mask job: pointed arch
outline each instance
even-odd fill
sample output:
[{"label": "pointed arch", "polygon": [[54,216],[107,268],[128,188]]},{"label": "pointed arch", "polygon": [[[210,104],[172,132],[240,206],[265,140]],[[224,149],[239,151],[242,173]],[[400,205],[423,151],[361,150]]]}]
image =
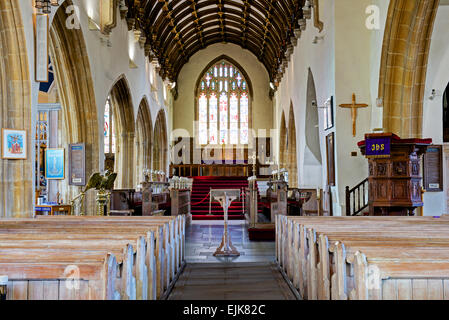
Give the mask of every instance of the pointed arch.
[{"label": "pointed arch", "polygon": [[168,142],[168,136],[166,119],[165,110],[161,109],[158,114],[156,120],[154,128],[153,143],[153,170],[167,172],[167,168]]},{"label": "pointed arch", "polygon": [[[66,23],[67,17],[65,13],[68,6],[72,5],[72,1],[66,0],[57,10],[50,29],[49,46],[50,57],[54,68],[55,80],[58,86],[62,110],[62,140],[64,145],[81,142],[86,143],[86,174],[88,178],[92,173],[99,171],[100,136],[97,109],[89,60],[83,33],[81,29],[67,28]],[[62,191],[60,196],[68,200],[76,196],[80,192],[75,188],[70,188],[67,181],[62,181],[58,189]],[[93,212],[95,205],[94,192],[92,191],[86,196],[86,212]]]},{"label": "pointed arch", "polygon": [[139,183],[144,180],[143,173],[143,169],[151,169],[151,160],[152,140],[153,136],[152,121],[151,116],[150,109],[147,98],[145,96],[141,102],[139,106],[136,123],[135,144],[135,155],[136,163],[135,182]]},{"label": "pointed arch", "polygon": [[249,76],[243,67],[235,60],[227,55],[221,55],[211,61],[202,71],[200,74],[199,78],[197,79],[196,86],[195,85],[196,90],[195,95],[197,96],[199,92],[201,80],[204,74],[213,66],[219,62],[223,60],[227,61],[239,69],[248,83],[248,89],[251,97],[253,97],[254,93],[252,84],[251,80]]},{"label": "pointed arch", "polygon": [[287,169],[289,173],[289,187],[294,188],[298,187],[298,172],[297,155],[296,132],[295,116],[294,113],[293,103],[291,101],[290,105],[289,114],[288,136],[287,157]]},{"label": "pointed arch", "polygon": [[311,154],[315,157],[317,162],[321,165],[322,161],[320,143],[319,118],[317,103],[317,97],[315,83],[313,74],[311,68],[309,68],[308,73],[306,105],[306,113],[305,132],[306,144]]},{"label": "pointed arch", "polygon": [[135,168],[134,159],[134,149],[135,127],[134,114],[131,94],[126,77],[123,74],[116,82],[110,92],[110,97],[113,113],[113,119],[115,124],[116,146],[116,150],[114,168],[118,175],[115,186],[122,189],[134,187],[134,172]]},{"label": "pointed arch", "polygon": [[24,27],[21,16],[19,0],[1,0],[0,5],[0,127],[21,130],[27,130],[28,145],[27,150],[28,159],[19,161],[0,159],[0,218],[11,217],[33,217],[33,203],[34,195],[33,180],[34,160],[32,156],[32,136],[31,117],[32,113],[31,106],[31,85]]},{"label": "pointed arch", "polygon": [[279,152],[279,159],[280,167],[287,168],[287,142],[288,138],[287,133],[287,129],[284,110],[282,112],[280,126],[280,131]]},{"label": "pointed arch", "polygon": [[390,0],[383,44],[379,83],[379,97],[383,98],[384,108],[383,120],[386,131],[390,131],[404,138],[422,136],[423,104],[428,59],[434,23],[440,0]]}]

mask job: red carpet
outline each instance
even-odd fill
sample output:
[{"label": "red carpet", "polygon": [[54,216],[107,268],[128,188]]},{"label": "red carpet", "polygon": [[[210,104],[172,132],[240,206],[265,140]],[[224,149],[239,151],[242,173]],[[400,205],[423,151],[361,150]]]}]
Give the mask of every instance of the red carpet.
[{"label": "red carpet", "polygon": [[[216,201],[212,202],[211,209],[212,215],[209,215],[209,203],[210,199],[208,195],[211,189],[237,189],[241,190],[248,187],[248,182],[246,177],[194,177],[191,200],[192,206],[191,205],[192,219],[195,220],[222,220],[224,215],[222,206]],[[234,201],[228,211],[228,216],[230,220],[244,220],[243,207],[242,199],[239,201]]]}]

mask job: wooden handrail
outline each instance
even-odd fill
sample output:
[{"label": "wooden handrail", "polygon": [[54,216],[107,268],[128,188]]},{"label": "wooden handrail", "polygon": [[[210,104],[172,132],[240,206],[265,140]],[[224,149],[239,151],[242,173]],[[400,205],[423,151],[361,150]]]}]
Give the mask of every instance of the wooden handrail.
[{"label": "wooden handrail", "polygon": [[[346,185],[346,216],[353,216],[357,215],[369,206],[369,194],[368,196],[369,188],[369,182],[367,178],[351,189]],[[357,202],[356,200],[357,197]]]}]

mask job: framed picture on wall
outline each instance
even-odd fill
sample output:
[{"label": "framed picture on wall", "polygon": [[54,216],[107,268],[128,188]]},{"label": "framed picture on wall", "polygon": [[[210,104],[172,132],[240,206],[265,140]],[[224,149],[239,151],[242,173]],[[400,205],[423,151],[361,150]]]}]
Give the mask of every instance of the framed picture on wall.
[{"label": "framed picture on wall", "polygon": [[335,186],[335,136],[334,132],[333,132],[326,136],[326,142],[327,164],[327,170],[328,182],[328,186]]},{"label": "framed picture on wall", "polygon": [[4,159],[19,160],[23,160],[27,159],[27,130],[2,129],[2,158]]},{"label": "framed picture on wall", "polygon": [[328,130],[334,127],[334,121],[333,102],[333,96],[332,96],[325,102],[324,111],[324,130]]},{"label": "framed picture on wall", "polygon": [[61,180],[65,179],[65,154],[64,149],[47,149],[45,155],[45,173],[46,179],[53,180]]}]

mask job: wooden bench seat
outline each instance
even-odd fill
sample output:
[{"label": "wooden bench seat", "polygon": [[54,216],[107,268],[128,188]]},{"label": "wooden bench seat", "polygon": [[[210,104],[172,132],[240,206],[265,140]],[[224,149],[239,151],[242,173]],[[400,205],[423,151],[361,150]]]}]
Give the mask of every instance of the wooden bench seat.
[{"label": "wooden bench seat", "polygon": [[[137,217],[73,217],[53,217],[34,219],[6,219],[0,221],[0,273],[16,276],[22,274],[20,279],[11,278],[12,297],[18,296],[24,289],[25,283],[27,292],[36,291],[29,286],[38,283],[38,288],[43,288],[47,285],[54,289],[56,284],[47,281],[55,281],[59,284],[66,279],[59,273],[53,273],[66,268],[68,263],[82,267],[79,271],[85,270],[96,276],[102,271],[94,272],[100,264],[104,267],[104,257],[115,260],[115,274],[123,275],[119,282],[115,281],[112,287],[119,289],[107,296],[92,289],[86,290],[86,282],[83,286],[82,293],[71,294],[70,297],[95,299],[102,298],[159,298],[168,287],[184,261],[185,220],[180,217]],[[54,280],[38,279],[43,274],[47,273]],[[17,295],[13,294],[16,283],[20,283],[16,290]],[[99,279],[93,279],[84,281],[94,281],[98,283]],[[35,275],[30,270],[36,270]],[[56,297],[52,294],[47,296]]]},{"label": "wooden bench seat", "polygon": [[89,221],[89,224],[108,222],[124,224],[141,224],[161,222],[169,222],[169,244],[175,243],[171,247],[172,252],[175,252],[176,260],[172,260],[172,278],[176,272],[178,272],[184,260],[185,244],[185,227],[186,221],[184,216],[170,217],[103,217],[87,216],[77,217],[73,216],[53,217],[42,216],[38,219],[49,221],[61,221],[61,217],[63,221]]},{"label": "wooden bench seat", "polygon": [[[156,294],[158,298],[162,296],[163,292],[168,286],[169,281],[168,270],[165,261],[166,252],[163,251],[163,246],[158,244],[155,251],[154,233],[146,228],[142,231],[133,228],[132,230],[117,229],[81,228],[77,229],[73,228],[69,229],[55,228],[27,229],[23,229],[13,232],[3,233],[0,226],[0,242],[4,239],[39,240],[44,242],[48,239],[58,239],[75,240],[79,239],[88,240],[105,240],[122,239],[128,241],[137,241],[138,238],[144,235],[145,242],[136,248],[137,252],[135,259],[141,261],[141,257],[145,257],[144,261],[138,266],[135,272],[139,281],[138,289],[142,291],[143,299],[145,294],[142,289],[144,278],[150,281],[147,286],[147,291],[151,290],[150,294],[145,295],[152,299],[154,296],[154,287],[156,287]],[[154,232],[161,231],[156,228]],[[145,272],[149,276],[144,276]]]},{"label": "wooden bench seat", "polygon": [[[153,281],[155,267],[154,254],[151,258],[150,252],[146,252],[146,243],[144,237],[139,237],[133,241],[131,240],[115,240],[111,239],[103,240],[72,240],[50,239],[52,238],[49,234],[45,240],[23,240],[19,239],[15,240],[0,240],[0,255],[6,254],[8,249],[14,251],[13,255],[9,253],[5,259],[0,261],[5,262],[16,256],[16,252],[20,252],[26,249],[27,255],[33,249],[37,254],[40,249],[44,258],[37,261],[44,261],[50,256],[46,253],[54,254],[58,250],[69,250],[69,252],[76,252],[103,253],[101,254],[110,253],[114,254],[118,261],[124,260],[124,267],[126,271],[128,265],[132,267],[128,272],[130,274],[129,278],[134,282],[128,282],[128,286],[132,284],[133,288],[127,288],[128,292],[133,292],[126,297],[132,299],[145,300],[149,299],[151,300],[156,299],[155,289],[156,283],[155,278]],[[27,257],[17,261],[30,261]],[[150,271],[147,267],[147,265],[153,266]],[[63,258],[68,257],[65,254]],[[79,260],[84,262],[86,260]]]},{"label": "wooden bench seat", "polygon": [[0,272],[9,276],[7,300],[116,300],[121,298],[120,291],[116,289],[116,284],[121,282],[118,278],[117,270],[119,266],[113,254],[106,254],[96,262],[80,262],[76,263],[76,267],[79,271],[81,278],[77,284],[72,282],[67,282],[67,271],[73,264],[69,262],[51,262],[21,263],[16,261],[9,263],[0,262]]},{"label": "wooden bench seat", "polygon": [[[354,218],[277,217],[276,255],[278,262],[303,297],[309,299],[378,299],[395,294],[397,298],[408,296],[411,289],[415,296],[448,299],[446,292],[449,278],[448,266],[449,260],[448,248],[449,240],[449,220],[429,217],[366,217]],[[397,284],[391,277],[401,277],[401,283],[408,283],[401,292],[392,290],[391,283]],[[437,289],[424,293],[423,283],[430,283]],[[370,280],[379,283],[378,288],[368,290]],[[419,290],[413,287],[414,282],[423,287]],[[374,269],[378,272],[374,275],[367,276]]]}]

